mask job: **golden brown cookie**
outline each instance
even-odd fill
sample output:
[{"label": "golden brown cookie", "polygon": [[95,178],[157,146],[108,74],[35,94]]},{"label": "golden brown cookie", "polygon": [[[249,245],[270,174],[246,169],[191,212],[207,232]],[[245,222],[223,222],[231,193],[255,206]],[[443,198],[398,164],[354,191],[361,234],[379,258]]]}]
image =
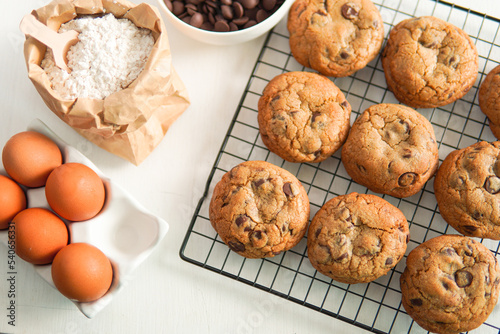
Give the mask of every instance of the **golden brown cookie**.
[{"label": "golden brown cookie", "polygon": [[430,177],[434,175],[439,163],[438,148],[433,129],[431,124],[426,118],[416,111],[408,107],[397,104],[377,104],[368,108],[356,120],[342,149],[342,161],[346,170],[353,180],[375,192],[386,194],[400,198],[412,196],[421,190]]},{"label": "golden brown cookie", "polygon": [[308,249],[308,257],[313,267],[323,274],[337,281],[345,283],[362,283],[372,281],[384,275],[400,261],[405,253],[409,239],[409,232],[408,223],[403,213],[398,208],[376,195],[351,193],[330,199],[315,215],[309,227],[307,243]]},{"label": "golden brown cookie", "polygon": [[299,180],[292,174],[286,170],[265,161],[247,161],[236,166],[224,175],[215,187],[209,209],[209,216],[212,225],[224,242],[228,245],[230,249],[247,258],[255,258],[272,257],[297,245],[304,235],[307,229],[310,210],[308,196]]},{"label": "golden brown cookie", "polygon": [[287,26],[290,34],[289,42],[292,55],[302,65],[314,69],[327,76],[340,77],[348,76],[365,67],[370,61],[374,59],[381,49],[384,36],[383,22],[378,10],[370,0],[334,0],[330,1],[310,0],[296,0],[289,11]]},{"label": "golden brown cookie", "polygon": [[464,96],[474,84],[478,71],[478,53],[472,40],[465,32],[451,24],[435,17],[429,16],[425,16],[403,20],[391,30],[387,43],[382,53],[382,62],[388,87],[399,101],[415,108],[429,108],[446,105]]},{"label": "golden brown cookie", "polygon": [[480,87],[478,99],[479,101],[479,105],[483,113],[488,117],[489,121],[489,125],[492,132],[497,139],[500,139],[500,64],[493,69],[489,72],[485,79],[482,83]]},{"label": "golden brown cookie", "polygon": [[351,108],[344,95],[336,85],[329,79],[319,74],[307,72],[289,72],[277,76],[271,80],[265,88],[258,104],[258,120],[261,137],[263,142],[270,150],[284,159],[291,162],[319,162],[326,159],[339,149],[347,137],[350,125],[350,116]]},{"label": "golden brown cookie", "polygon": [[496,258],[485,246],[469,238],[456,235],[443,235],[426,241],[411,251],[407,258],[406,267],[400,279],[403,306],[407,312],[420,326],[429,331],[438,333],[451,334],[469,331],[480,326],[488,317],[497,303],[500,289],[500,267]]},{"label": "golden brown cookie", "polygon": [[465,235],[482,238],[500,240],[500,141],[490,143],[482,141],[465,148],[451,152],[444,160],[437,173],[434,182],[434,190],[440,213],[445,220],[459,232]]}]

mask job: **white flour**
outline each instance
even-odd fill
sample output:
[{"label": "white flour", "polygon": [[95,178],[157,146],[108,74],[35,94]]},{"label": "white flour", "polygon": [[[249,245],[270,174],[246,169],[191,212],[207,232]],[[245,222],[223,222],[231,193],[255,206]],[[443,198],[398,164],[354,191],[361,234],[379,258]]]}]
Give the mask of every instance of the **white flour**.
[{"label": "white flour", "polygon": [[138,28],[129,19],[116,19],[111,13],[99,18],[87,17],[74,19],[62,25],[58,32],[64,32],[70,30],[75,30],[79,32],[79,42],[72,46],[67,54],[68,66],[72,71],[69,73],[57,67],[54,62],[52,53],[49,48],[41,65],[47,74],[52,84],[52,88],[65,99],[72,99],[80,97],[96,99],[102,99],[115,92],[127,87],[140,73],[143,69],[153,46],[154,40],[150,30]]}]

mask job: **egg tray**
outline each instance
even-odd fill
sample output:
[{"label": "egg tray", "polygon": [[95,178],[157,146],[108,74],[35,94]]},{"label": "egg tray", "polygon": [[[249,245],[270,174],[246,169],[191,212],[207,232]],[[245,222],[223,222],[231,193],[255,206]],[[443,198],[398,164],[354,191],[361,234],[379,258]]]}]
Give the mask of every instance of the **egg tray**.
[{"label": "egg tray", "polygon": [[[422,333],[426,332],[409,317],[402,306],[399,279],[405,267],[407,253],[426,240],[444,234],[458,234],[440,216],[433,190],[433,179],[416,195],[403,199],[377,194],[401,210],[409,221],[411,238],[405,258],[386,275],[370,283],[349,285],[337,282],[317,272],[308,261],[306,248],[307,236],[294,248],[275,257],[263,259],[247,259],[229,250],[211,226],[208,216],[208,208],[214,186],[228,170],[240,163],[249,160],[265,160],[290,171],[302,182],[309,196],[312,217],[326,201],[334,197],[352,192],[371,193],[368,189],[352,181],[342,165],[339,152],[321,163],[289,163],[269,151],[260,139],[257,120],[257,102],[266,84],[277,75],[291,71],[311,71],[296,62],[290,52],[286,20],[282,20],[268,35],[208,179],[203,197],[199,201],[180,250],[180,256],[183,260],[257,288],[375,333]],[[383,17],[386,39],[391,28],[403,19],[427,15],[437,16],[461,28],[471,36],[479,52],[479,75],[473,87],[463,98],[443,107],[417,110],[432,123],[438,141],[440,162],[453,150],[466,147],[480,140],[496,141],[489,128],[487,119],[478,106],[477,97],[479,84],[488,72],[500,62],[500,20],[486,15],[440,1],[426,0],[373,0]],[[387,88],[379,56],[365,68],[347,78],[331,78],[346,96],[352,107],[351,123],[369,106],[379,103],[399,103]],[[500,333],[500,306],[497,306],[487,320],[475,333]],[[499,241],[478,239],[500,259]]]},{"label": "egg tray", "polygon": [[[93,163],[77,150],[66,143],[53,132],[41,120],[34,120],[26,129],[44,134],[57,144],[61,151],[63,158],[63,163],[71,162],[84,164],[96,172],[104,183],[106,194],[104,206],[97,216],[91,219],[80,222],[70,222],[63,219],[69,230],[70,243],[85,242],[97,247],[109,258],[113,268],[113,280],[111,286],[105,295],[93,302],[84,302],[72,301],[81,312],[88,318],[92,318],[112,301],[114,297],[126,284],[132,273],[152,252],[167,233],[169,226],[167,222],[151,213],[122,188],[101,172]],[[45,196],[45,187],[31,188],[26,190],[28,208],[39,207],[51,210]],[[51,274],[51,264],[45,265],[33,265],[36,272],[50,285],[56,290]],[[0,230],[0,243],[4,244],[9,248],[9,230]],[[13,261],[22,261],[19,257],[15,257]],[[9,274],[22,274],[18,272],[9,272]]]}]

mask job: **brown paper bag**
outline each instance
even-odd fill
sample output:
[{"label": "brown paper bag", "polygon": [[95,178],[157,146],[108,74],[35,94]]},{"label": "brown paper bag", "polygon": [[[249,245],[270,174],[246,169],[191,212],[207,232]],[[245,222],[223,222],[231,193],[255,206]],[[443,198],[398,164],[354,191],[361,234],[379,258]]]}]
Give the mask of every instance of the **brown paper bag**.
[{"label": "brown paper bag", "polygon": [[159,12],[155,7],[144,3],[137,5],[125,0],[55,0],[47,5],[33,12],[37,19],[52,29],[57,31],[62,23],[69,21],[79,15],[113,13],[115,17],[130,19],[136,26],[151,30],[155,41],[153,48],[143,71],[128,87],[101,100],[82,98],[71,100],[64,100],[52,88],[48,77],[40,65],[45,55],[46,46],[28,36],[24,45],[24,51],[29,77],[46,104],[53,112],[87,139],[104,149],[133,163],[138,166],[154,149],[160,142],[171,124],[183,113],[190,103],[186,88],[172,66],[170,48],[167,33]]}]

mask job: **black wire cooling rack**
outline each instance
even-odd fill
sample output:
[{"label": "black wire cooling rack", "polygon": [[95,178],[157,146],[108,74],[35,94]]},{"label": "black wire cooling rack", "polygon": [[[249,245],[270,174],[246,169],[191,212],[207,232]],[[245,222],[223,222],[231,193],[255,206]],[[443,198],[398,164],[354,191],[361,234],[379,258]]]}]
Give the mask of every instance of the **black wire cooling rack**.
[{"label": "black wire cooling rack", "polygon": [[[282,22],[269,33],[230,126],[207,182],[205,192],[198,204],[181,248],[180,255],[183,260],[260,289],[375,333],[421,333],[425,331],[412,321],[402,306],[399,279],[405,267],[406,256],[397,266],[386,275],[370,283],[349,285],[336,282],[316,271],[311,265],[307,257],[305,238],[294,248],[273,258],[259,259],[246,259],[229,250],[213,229],[208,219],[208,207],[213,189],[224,173],[243,161],[252,160],[264,160],[289,170],[301,181],[308,193],[312,217],[324,203],[333,197],[351,192],[370,193],[368,189],[353,182],[344,169],[338,152],[325,161],[317,164],[305,163],[300,164],[287,162],[270,152],[261,141],[257,121],[257,102],[266,84],[275,76],[287,71],[308,70],[296,62],[290,52],[286,22]],[[426,0],[373,0],[383,17],[386,39],[391,28],[401,20],[411,17],[430,15],[439,17],[461,28],[468,33],[475,42],[479,55],[479,76],[473,88],[461,99],[445,107],[417,110],[431,121],[439,144],[439,154],[441,162],[453,150],[468,146],[480,140],[496,141],[489,128],[487,118],[480,110],[477,101],[478,88],[487,73],[500,63],[500,20],[440,1]],[[412,197],[400,199],[385,195],[381,197],[402,210],[409,222],[411,238],[407,253],[424,241],[445,233],[452,234],[457,232],[447,225],[439,214],[431,179],[422,191]],[[381,103],[399,103],[387,88],[380,60],[378,56],[364,69],[349,77],[332,79],[345,94],[352,107],[351,122],[370,105]],[[486,322],[476,331],[480,333],[500,333],[500,306],[497,306]],[[499,241],[479,240],[498,256],[500,245]]]}]

